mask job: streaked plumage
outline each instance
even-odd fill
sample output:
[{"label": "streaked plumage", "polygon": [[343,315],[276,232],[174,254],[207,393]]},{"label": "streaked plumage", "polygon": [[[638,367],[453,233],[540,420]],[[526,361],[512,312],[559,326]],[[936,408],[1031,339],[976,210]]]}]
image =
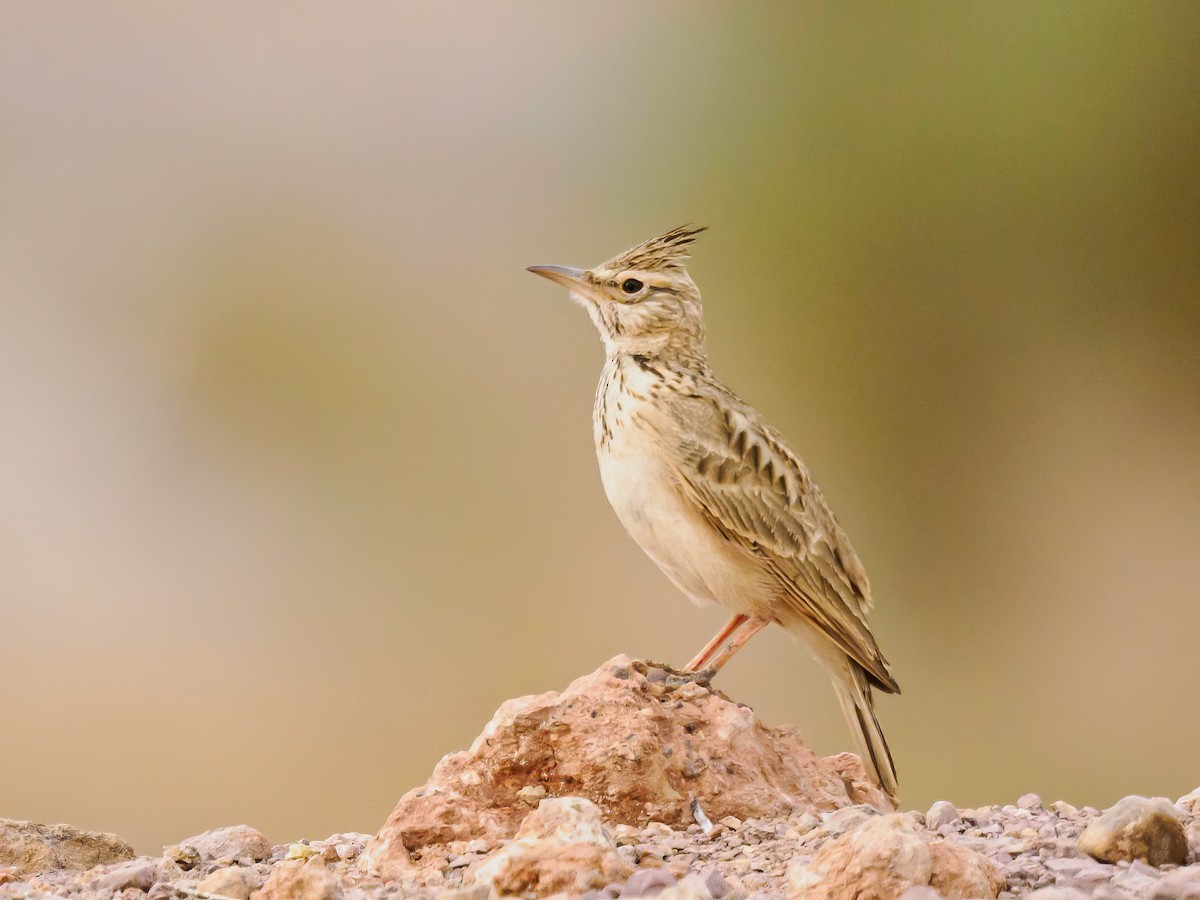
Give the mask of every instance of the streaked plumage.
[{"label": "streaked plumage", "polygon": [[[700,296],[685,267],[689,246],[701,229],[683,227],[651,239],[588,271],[546,266],[530,269],[565,285],[592,316],[608,351],[594,405],[594,435],[603,483],[612,506],[629,533],[680,589],[698,604],[720,603],[736,615],[718,639],[735,634],[743,616],[752,624],[716,660],[719,667],[760,625],[774,621],[804,639],[833,677],[837,694],[874,778],[891,797],[897,788],[894,766],[873,709],[871,688],[897,693],[899,689],[865,619],[872,603],[866,572],[803,463],[761,416],[714,377],[705,355]],[[705,663],[720,642],[716,639],[693,662]]]}]

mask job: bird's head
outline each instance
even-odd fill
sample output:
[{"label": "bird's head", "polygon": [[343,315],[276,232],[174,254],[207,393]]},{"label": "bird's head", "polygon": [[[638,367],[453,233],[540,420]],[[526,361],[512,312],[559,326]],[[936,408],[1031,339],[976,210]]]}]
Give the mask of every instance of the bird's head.
[{"label": "bird's head", "polygon": [[690,245],[704,228],[682,226],[644,242],[591,269],[581,269],[563,266],[531,266],[527,270],[568,287],[572,297],[587,309],[600,333],[609,354],[630,353],[658,356],[672,354],[703,357],[703,326],[700,294],[684,265]]}]

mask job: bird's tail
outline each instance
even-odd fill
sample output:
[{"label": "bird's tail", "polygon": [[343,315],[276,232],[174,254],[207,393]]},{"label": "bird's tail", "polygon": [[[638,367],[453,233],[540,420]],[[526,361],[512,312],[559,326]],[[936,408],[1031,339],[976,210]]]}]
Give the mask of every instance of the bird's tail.
[{"label": "bird's tail", "polygon": [[871,686],[866,672],[852,660],[847,660],[845,669],[834,680],[835,690],[850,728],[857,738],[863,763],[872,779],[890,800],[896,801],[898,782],[895,768],[891,753],[874,711]]}]

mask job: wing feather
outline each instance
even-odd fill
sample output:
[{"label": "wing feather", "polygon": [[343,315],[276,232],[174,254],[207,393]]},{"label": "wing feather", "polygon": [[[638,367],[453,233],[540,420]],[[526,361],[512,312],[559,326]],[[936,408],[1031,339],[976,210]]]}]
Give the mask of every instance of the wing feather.
[{"label": "wing feather", "polygon": [[678,475],[683,492],[727,539],[741,546],[760,562],[770,581],[777,586],[779,598],[794,612],[811,622],[865,671],[872,682],[887,692],[899,691],[864,617],[871,607],[870,587],[864,570],[845,535],[801,461],[787,448],[779,434],[753,419],[748,410],[725,413],[726,441],[697,445]]}]

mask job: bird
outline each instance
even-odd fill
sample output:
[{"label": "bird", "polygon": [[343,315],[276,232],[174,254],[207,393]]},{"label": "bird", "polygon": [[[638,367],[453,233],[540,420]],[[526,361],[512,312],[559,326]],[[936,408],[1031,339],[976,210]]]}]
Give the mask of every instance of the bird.
[{"label": "bird", "polygon": [[684,671],[714,674],[760,630],[774,622],[802,640],[829,674],[869,776],[895,804],[898,784],[894,762],[874,709],[873,690],[899,694],[899,686],[868,625],[872,599],[866,571],[803,461],[761,414],[718,380],[708,363],[700,292],[686,268],[693,242],[705,228],[684,225],[643,242],[590,269],[556,265],[529,266],[527,270],[567,288],[572,299],[587,309],[607,352],[593,405],[593,434],[604,491],[624,528],[671,581],[698,606],[724,605],[733,616],[688,664]]}]

